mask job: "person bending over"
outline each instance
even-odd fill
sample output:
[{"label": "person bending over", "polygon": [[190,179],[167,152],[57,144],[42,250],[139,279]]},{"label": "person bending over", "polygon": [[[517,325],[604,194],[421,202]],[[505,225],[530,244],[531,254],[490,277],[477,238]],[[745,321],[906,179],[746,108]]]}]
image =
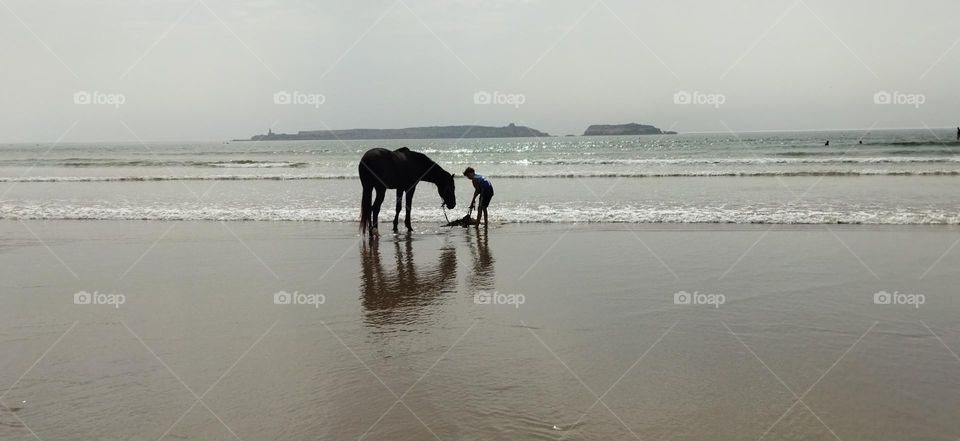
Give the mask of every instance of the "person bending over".
[{"label": "person bending over", "polygon": [[[463,175],[472,181],[475,191],[471,202],[470,209],[477,208],[478,212],[475,225],[480,225],[482,219],[485,226],[489,223],[488,215],[488,206],[494,194],[493,186],[489,180],[485,177],[476,173],[472,167],[467,167],[464,172]],[[479,195],[479,205],[475,206],[475,201]]]}]

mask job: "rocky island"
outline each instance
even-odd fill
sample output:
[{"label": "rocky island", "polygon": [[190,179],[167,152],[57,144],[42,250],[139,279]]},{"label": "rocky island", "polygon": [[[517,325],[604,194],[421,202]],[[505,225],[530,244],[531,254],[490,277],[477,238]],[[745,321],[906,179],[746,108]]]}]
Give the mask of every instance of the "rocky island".
[{"label": "rocky island", "polygon": [[629,124],[609,125],[590,125],[582,136],[605,136],[628,135],[649,135],[676,134],[676,132],[670,131],[664,131],[654,126],[635,123],[627,123]]},{"label": "rocky island", "polygon": [[300,131],[296,134],[276,133],[269,129],[266,134],[256,135],[248,140],[244,139],[236,141],[305,140],[353,140],[398,139],[491,138],[524,137],[548,137],[552,135],[524,126],[518,126],[512,123],[504,127],[477,126],[473,125],[446,126],[417,127],[394,129],[356,129]]}]

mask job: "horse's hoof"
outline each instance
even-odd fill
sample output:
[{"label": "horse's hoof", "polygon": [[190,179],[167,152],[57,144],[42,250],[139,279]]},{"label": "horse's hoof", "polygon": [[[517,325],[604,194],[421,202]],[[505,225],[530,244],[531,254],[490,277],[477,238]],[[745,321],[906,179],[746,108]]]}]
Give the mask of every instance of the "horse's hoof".
[{"label": "horse's hoof", "polygon": [[371,237],[375,238],[379,238],[380,236],[379,232],[377,228],[373,228],[372,230],[371,228]]}]

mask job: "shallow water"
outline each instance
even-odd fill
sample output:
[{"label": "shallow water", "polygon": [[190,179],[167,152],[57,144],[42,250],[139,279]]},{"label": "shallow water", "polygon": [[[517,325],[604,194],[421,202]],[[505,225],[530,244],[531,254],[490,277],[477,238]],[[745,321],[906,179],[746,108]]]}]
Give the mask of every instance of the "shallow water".
[{"label": "shallow water", "polygon": [[[681,177],[646,179],[629,178],[525,179],[495,179],[496,194],[489,213],[495,223],[704,223],[832,224],[841,223],[886,224],[960,224],[960,177],[894,176],[822,177]],[[0,207],[0,217],[15,219],[183,220],[321,221],[355,223],[359,216],[359,180],[296,180],[292,181],[206,181],[46,183],[21,183],[10,187]],[[434,185],[422,184],[415,195],[413,221],[431,225],[446,223]],[[450,220],[465,215],[470,195],[469,182],[459,182],[459,207],[446,211]],[[389,224],[394,216],[394,193],[389,192],[381,212],[380,223]]]},{"label": "shallow water", "polygon": [[[640,226],[506,225],[484,230],[422,226],[415,235],[386,235],[377,243],[359,241],[351,224],[251,222],[0,221],[0,395],[10,410],[0,410],[0,439],[34,439],[27,427],[43,439],[231,439],[293,439],[633,439],[835,439],[900,439],[955,440],[960,434],[954,410],[960,406],[960,362],[949,349],[960,347],[959,305],[954,292],[960,255],[948,252],[959,231],[945,226],[848,226],[654,225]],[[75,305],[72,296],[79,290],[126,295],[123,305]],[[923,305],[875,305],[875,293],[925,294]],[[275,293],[324,294],[323,304],[274,304]],[[675,304],[676,293],[723,294],[723,304]]]},{"label": "shallow water", "polygon": [[[542,222],[827,224],[832,223],[901,224],[958,224],[959,146],[950,130],[878,130],[860,131],[699,134],[657,136],[374,141],[235,142],[231,143],[8,145],[0,147],[0,219],[261,220],[356,222],[360,192],[356,166],[362,151],[377,146],[396,148],[405,145],[427,153],[448,171],[458,172],[470,164],[492,179],[497,190],[491,218],[500,223]],[[415,197],[415,220],[433,222],[443,218],[434,186],[422,184]],[[458,180],[461,206],[455,213],[458,218],[471,194],[468,180]],[[383,219],[391,219],[393,193],[389,194]]]}]

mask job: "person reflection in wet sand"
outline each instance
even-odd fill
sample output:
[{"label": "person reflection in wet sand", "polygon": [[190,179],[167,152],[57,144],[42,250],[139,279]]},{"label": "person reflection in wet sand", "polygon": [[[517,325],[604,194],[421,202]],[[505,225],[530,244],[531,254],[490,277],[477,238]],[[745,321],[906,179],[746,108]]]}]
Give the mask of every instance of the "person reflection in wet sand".
[{"label": "person reflection in wet sand", "polygon": [[452,292],[456,290],[457,272],[456,249],[451,246],[442,247],[436,265],[428,268],[419,268],[414,262],[412,237],[408,235],[405,240],[394,241],[395,261],[393,268],[386,268],[381,257],[378,241],[364,242],[361,247],[361,303],[366,313],[366,319],[369,324],[377,326],[411,322],[419,316],[433,309],[428,307],[438,300],[443,292]]},{"label": "person reflection in wet sand", "polygon": [[489,232],[485,229],[477,229],[475,238],[471,235],[467,235],[467,240],[470,245],[471,253],[473,257],[473,272],[468,278],[467,283],[472,291],[493,291],[495,288],[495,282],[494,259],[489,248]]}]

